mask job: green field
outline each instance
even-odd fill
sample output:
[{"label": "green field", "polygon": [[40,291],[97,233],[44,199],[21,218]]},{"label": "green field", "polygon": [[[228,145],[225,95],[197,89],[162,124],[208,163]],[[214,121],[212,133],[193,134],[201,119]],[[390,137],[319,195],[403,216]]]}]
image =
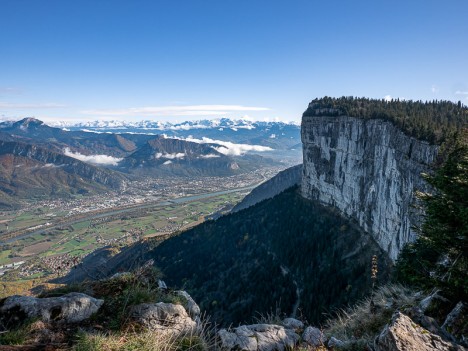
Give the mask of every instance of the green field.
[{"label": "green field", "polygon": [[[85,218],[81,221],[58,228],[52,228],[42,233],[31,235],[3,246],[0,255],[0,265],[21,260],[26,261],[55,255],[68,254],[75,256],[85,255],[102,246],[111,245],[121,246],[129,244],[138,238],[170,233],[185,228],[203,221],[204,217],[218,211],[228,205],[234,204],[241,200],[246,193],[229,193],[185,203],[131,210],[122,214],[91,220]],[[22,213],[17,216],[11,214],[4,219],[10,220],[9,225],[10,230],[31,227],[60,220],[64,216],[64,212],[58,209],[54,212],[47,208],[39,208],[32,211]],[[3,229],[0,223],[0,230]]]}]

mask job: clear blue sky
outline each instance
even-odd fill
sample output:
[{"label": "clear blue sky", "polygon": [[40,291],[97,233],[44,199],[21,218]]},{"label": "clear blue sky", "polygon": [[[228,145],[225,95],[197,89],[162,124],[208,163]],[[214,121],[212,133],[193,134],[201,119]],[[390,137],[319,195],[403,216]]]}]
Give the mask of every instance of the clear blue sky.
[{"label": "clear blue sky", "polygon": [[468,0],[343,1],[325,0],[170,0],[164,1],[122,0],[0,0],[0,117],[11,118],[34,116],[47,120],[152,119],[175,121],[223,116],[299,120],[309,101],[315,97],[351,95],[378,98],[389,96],[410,99],[446,99],[468,103]]}]

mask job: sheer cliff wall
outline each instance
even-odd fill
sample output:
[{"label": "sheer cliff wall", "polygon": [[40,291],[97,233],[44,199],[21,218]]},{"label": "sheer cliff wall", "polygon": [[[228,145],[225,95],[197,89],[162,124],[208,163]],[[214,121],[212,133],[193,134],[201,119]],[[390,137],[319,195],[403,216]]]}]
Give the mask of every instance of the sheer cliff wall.
[{"label": "sheer cliff wall", "polygon": [[388,253],[390,258],[395,260],[404,244],[415,239],[414,226],[419,224],[422,213],[415,204],[415,190],[426,191],[430,189],[420,174],[428,171],[437,154],[438,146],[407,136],[390,122],[374,119],[362,119],[345,116],[334,117],[322,116],[303,116],[301,134],[303,146],[303,164],[302,193],[304,197],[314,199],[337,208],[346,216],[356,220],[362,228],[373,236],[381,247]]}]

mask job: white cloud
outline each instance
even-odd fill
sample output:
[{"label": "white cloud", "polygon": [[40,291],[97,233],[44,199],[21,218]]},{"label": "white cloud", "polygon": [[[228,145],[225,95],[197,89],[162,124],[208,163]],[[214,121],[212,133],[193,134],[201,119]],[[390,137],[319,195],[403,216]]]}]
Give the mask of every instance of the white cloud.
[{"label": "white cloud", "polygon": [[[189,137],[182,140],[198,143],[205,144],[216,144],[221,145],[218,147],[213,145],[213,149],[225,155],[234,156],[239,156],[244,154],[249,151],[263,152],[268,151],[272,151],[273,149],[269,147],[258,145],[243,144],[239,144],[218,140],[211,139],[206,137],[199,139]],[[173,138],[176,139],[183,139],[181,138]]]},{"label": "white cloud", "polygon": [[454,93],[457,95],[468,95],[468,91],[462,91],[458,90]]},{"label": "white cloud", "polygon": [[72,157],[81,161],[93,164],[105,165],[109,165],[116,166],[121,160],[122,162],[122,158],[117,158],[112,156],[104,155],[84,155],[78,152],[72,152],[69,148],[65,148],[63,153],[67,156]]},{"label": "white cloud", "polygon": [[184,153],[171,153],[173,154],[167,153],[156,153],[155,158],[157,159],[161,158],[166,159],[180,159],[185,157],[187,155]]},{"label": "white cloud", "polygon": [[169,160],[167,161],[166,161],[162,164],[164,165],[168,165],[172,163],[173,162]]},{"label": "white cloud", "polygon": [[392,96],[390,95],[386,95],[385,97],[384,95],[384,100],[388,102],[392,100]]},{"label": "white cloud", "polygon": [[432,93],[434,93],[434,94],[439,92],[440,89],[439,88],[437,85],[433,84],[431,88]]},{"label": "white cloud", "polygon": [[216,158],[220,157],[220,155],[212,154],[208,154],[206,155],[202,155],[199,157],[203,158],[207,158],[205,159],[210,158]]},{"label": "white cloud", "polygon": [[[276,138],[276,134],[271,134],[269,138],[273,138],[272,139]],[[283,134],[284,134],[284,133],[283,132]]]},{"label": "white cloud", "polygon": [[271,109],[264,107],[260,107],[237,105],[190,105],[188,106],[158,106],[138,107],[118,109],[96,109],[81,111],[82,114],[90,115],[111,116],[197,116],[220,115],[224,115],[231,112],[246,111],[267,111]]}]

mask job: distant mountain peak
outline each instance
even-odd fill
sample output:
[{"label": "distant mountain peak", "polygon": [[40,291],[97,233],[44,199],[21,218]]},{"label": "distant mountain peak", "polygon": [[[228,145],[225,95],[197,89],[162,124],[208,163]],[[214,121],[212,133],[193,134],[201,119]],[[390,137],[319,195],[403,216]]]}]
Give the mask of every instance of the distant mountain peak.
[{"label": "distant mountain peak", "polygon": [[14,123],[13,126],[18,127],[22,127],[20,126],[27,127],[34,127],[45,124],[42,121],[33,117],[29,117],[22,119]]}]

